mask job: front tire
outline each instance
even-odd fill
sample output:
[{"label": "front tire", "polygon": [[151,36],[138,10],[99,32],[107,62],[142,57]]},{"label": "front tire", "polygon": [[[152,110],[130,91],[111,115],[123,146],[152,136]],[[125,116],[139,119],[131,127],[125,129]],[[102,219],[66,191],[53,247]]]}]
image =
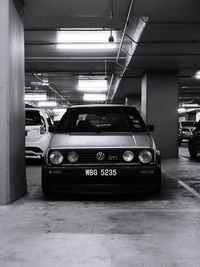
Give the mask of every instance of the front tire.
[{"label": "front tire", "polygon": [[194,150],[189,150],[189,151],[191,158],[196,158],[197,156],[197,152],[192,151]]}]

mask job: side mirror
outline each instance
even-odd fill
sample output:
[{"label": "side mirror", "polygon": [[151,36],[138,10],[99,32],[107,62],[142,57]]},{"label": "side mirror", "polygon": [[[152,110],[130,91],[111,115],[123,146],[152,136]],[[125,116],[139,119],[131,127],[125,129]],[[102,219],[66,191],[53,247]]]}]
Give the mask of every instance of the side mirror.
[{"label": "side mirror", "polygon": [[147,125],[147,127],[150,132],[154,131],[154,125]]},{"label": "side mirror", "polygon": [[53,126],[49,126],[49,131],[50,133],[54,133],[55,127]]}]

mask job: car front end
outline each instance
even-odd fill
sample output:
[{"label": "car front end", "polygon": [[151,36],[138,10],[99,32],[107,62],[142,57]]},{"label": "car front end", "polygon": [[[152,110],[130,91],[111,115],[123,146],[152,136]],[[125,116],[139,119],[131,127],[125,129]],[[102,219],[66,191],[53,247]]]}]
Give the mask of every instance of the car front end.
[{"label": "car front end", "polygon": [[43,167],[42,174],[43,179],[42,180],[43,191],[48,192],[68,192],[75,193],[79,192],[94,193],[113,193],[134,192],[141,191],[145,192],[154,191],[157,189],[160,182],[161,171],[160,164],[160,156],[159,152],[150,148],[129,148],[111,148],[101,149],[103,148],[81,149],[74,148],[66,149],[49,149],[46,160],[47,164]]},{"label": "car front end", "polygon": [[69,108],[67,112],[63,117],[51,142],[45,157],[45,164],[42,169],[42,189],[45,194],[52,193],[65,192],[78,193],[82,192],[91,193],[118,193],[138,191],[159,193],[161,184],[161,175],[160,154],[156,147],[152,137],[136,109],[124,106],[101,105],[103,106],[75,107]]}]

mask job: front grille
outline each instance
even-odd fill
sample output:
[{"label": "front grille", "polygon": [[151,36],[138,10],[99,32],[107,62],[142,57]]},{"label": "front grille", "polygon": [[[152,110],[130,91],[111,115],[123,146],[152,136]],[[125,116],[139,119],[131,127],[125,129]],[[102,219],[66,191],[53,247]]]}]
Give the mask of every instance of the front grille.
[{"label": "front grille", "polygon": [[[141,149],[93,149],[75,149],[72,151],[76,151],[78,153],[79,157],[78,161],[74,164],[109,164],[122,163],[126,163],[123,158],[123,153],[126,151],[132,151],[134,155],[134,159],[129,163],[140,163],[139,158],[138,160],[138,155],[141,150]],[[70,164],[68,160],[67,159],[67,155],[71,150],[60,150],[62,153],[64,157],[63,163],[61,164]],[[97,153],[98,153],[101,152],[106,156],[103,160],[98,160],[97,157]],[[152,150],[151,150],[153,158],[152,161],[154,161],[154,154]]]},{"label": "front grille", "polygon": [[[121,151],[103,150],[99,149],[101,150],[84,150],[86,151],[80,150],[76,150],[79,156],[79,158],[78,162],[81,163],[103,163],[118,162],[116,163],[124,162],[123,157],[123,152]],[[105,155],[105,158],[102,160],[98,160],[97,157],[97,153],[98,153],[101,152]],[[65,163],[68,163],[67,158],[66,159]],[[67,151],[66,154],[68,153]]]}]

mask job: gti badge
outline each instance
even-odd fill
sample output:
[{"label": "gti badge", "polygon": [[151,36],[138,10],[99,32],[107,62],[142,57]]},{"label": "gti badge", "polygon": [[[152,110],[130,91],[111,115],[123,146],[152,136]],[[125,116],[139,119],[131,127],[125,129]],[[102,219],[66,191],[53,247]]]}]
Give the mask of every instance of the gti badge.
[{"label": "gti badge", "polygon": [[102,152],[98,152],[96,155],[97,160],[102,161],[105,159],[105,154]]}]

